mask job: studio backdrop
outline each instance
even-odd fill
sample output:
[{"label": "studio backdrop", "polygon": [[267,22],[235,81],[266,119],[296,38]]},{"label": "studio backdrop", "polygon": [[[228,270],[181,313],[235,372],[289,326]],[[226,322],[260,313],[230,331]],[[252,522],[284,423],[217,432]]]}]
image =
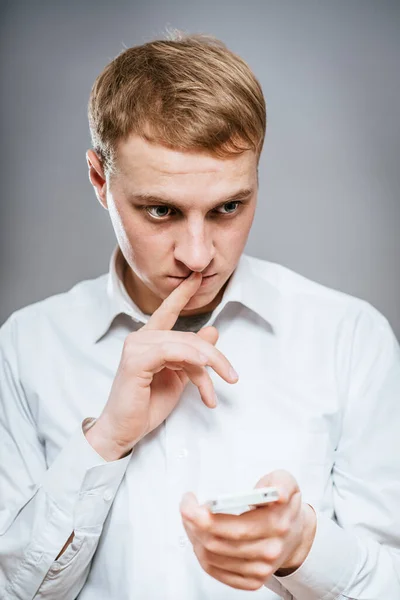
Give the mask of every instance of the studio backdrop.
[{"label": "studio backdrop", "polygon": [[85,152],[90,145],[86,108],[92,83],[103,67],[123,49],[162,36],[167,27],[216,35],[250,64],[264,89],[268,111],[267,135],[260,165],[260,185],[257,213],[245,252],[282,264],[314,280],[369,301],[388,318],[398,337],[400,333],[400,128],[399,109],[400,87],[400,3],[396,0],[338,0],[334,1],[302,0],[217,1],[159,0],[52,2],[14,0],[0,3],[1,96],[0,297],[0,324],[17,308],[69,289],[76,282],[105,273],[115,241],[108,214],[99,206],[88,180]]}]

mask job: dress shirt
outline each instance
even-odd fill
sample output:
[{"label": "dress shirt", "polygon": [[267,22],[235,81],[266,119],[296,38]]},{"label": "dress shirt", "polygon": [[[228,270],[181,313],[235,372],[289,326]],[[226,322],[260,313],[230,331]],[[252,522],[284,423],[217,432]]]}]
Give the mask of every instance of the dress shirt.
[{"label": "dress shirt", "polygon": [[[197,387],[189,381],[176,408],[163,423],[138,443],[128,456],[108,463],[89,445],[81,426],[87,417],[97,417],[106,403],[119,363],[125,337],[149,319],[128,296],[121,279],[122,254],[115,248],[108,274],[78,284],[70,290],[15,312],[0,329],[0,599],[7,600],[53,599],[58,600],[229,600],[239,598],[318,600],[400,600],[400,356],[398,343],[386,319],[368,303],[317,284],[281,266],[243,253],[220,301],[204,325],[215,325],[220,333],[217,345],[239,373],[239,382],[230,385],[208,367],[218,398],[218,407],[212,411],[202,403]],[[266,474],[281,467],[292,473],[299,483],[304,502],[311,504],[317,513],[317,533],[311,550],[302,566],[286,577],[273,576],[256,592],[234,589],[207,575],[199,564],[184,530],[178,505],[185,491],[193,491],[201,503],[219,494],[250,490]],[[59,559],[55,559],[73,530],[76,537]]]}]

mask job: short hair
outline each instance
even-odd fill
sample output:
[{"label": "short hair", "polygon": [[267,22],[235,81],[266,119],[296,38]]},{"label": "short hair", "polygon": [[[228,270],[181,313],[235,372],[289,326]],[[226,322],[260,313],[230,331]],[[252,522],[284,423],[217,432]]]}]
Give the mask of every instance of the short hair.
[{"label": "short hair", "polygon": [[248,65],[243,59],[228,49],[225,44],[213,36],[200,34],[184,34],[175,30],[170,39],[156,40],[124,50],[104,68],[93,84],[88,105],[88,116],[93,149],[97,152],[106,170],[113,172],[117,144],[134,132],[149,141],[182,151],[189,150],[205,151],[221,159],[248,150],[254,150],[259,160],[264,140],[266,127],[266,105],[261,86]]}]

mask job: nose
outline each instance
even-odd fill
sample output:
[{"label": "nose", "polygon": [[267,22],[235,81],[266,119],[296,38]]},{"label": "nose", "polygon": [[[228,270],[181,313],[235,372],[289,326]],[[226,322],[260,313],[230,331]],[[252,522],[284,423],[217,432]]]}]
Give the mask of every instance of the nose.
[{"label": "nose", "polygon": [[184,264],[191,271],[201,272],[205,270],[213,259],[215,254],[215,250],[210,231],[206,231],[206,226],[201,221],[197,221],[190,224],[186,224],[179,238],[175,244],[174,255],[176,260]]}]

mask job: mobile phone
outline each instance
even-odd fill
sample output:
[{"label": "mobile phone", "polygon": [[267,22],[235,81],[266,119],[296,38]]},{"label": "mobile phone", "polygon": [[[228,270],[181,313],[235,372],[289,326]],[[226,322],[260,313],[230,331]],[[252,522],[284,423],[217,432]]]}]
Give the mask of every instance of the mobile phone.
[{"label": "mobile phone", "polygon": [[221,513],[238,515],[253,509],[253,507],[262,506],[275,501],[279,499],[279,494],[277,489],[273,487],[266,487],[262,488],[256,488],[247,492],[221,495],[213,499],[206,501],[205,504],[213,514]]}]

